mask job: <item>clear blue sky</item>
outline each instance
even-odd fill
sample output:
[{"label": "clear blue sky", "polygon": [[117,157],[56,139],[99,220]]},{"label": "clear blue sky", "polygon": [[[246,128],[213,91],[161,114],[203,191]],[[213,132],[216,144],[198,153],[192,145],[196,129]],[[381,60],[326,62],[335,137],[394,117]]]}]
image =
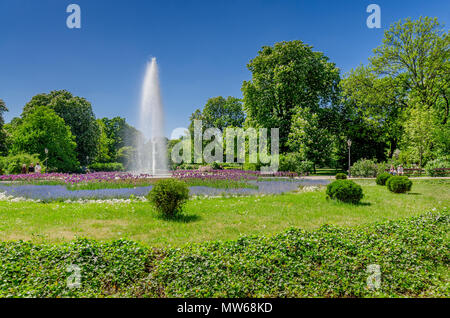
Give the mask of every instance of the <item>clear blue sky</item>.
[{"label": "clear blue sky", "polygon": [[[294,0],[167,0],[161,1],[139,0],[0,0],[0,98],[4,99],[10,112],[6,114],[6,121],[20,114],[25,103],[36,94],[64,88],[91,101],[96,117],[124,116],[131,124],[136,125],[140,90],[145,64],[150,57],[157,57],[160,69],[161,84],[166,116],[166,135],[176,127],[187,127],[189,115],[197,108],[202,107],[208,98],[220,95],[241,97],[241,83],[251,77],[246,65],[263,45],[272,45],[276,42],[299,39],[313,46],[315,50],[323,52],[345,72],[366,61],[373,49],[381,43],[383,32],[392,22],[408,17],[430,16],[436,17],[449,28],[450,1],[441,0],[411,0],[407,1],[377,0],[314,1]],[[66,27],[66,7],[71,3],[79,4],[82,11],[82,29],[72,31]],[[381,6],[382,29],[370,29],[366,27],[366,8],[371,2]]]}]

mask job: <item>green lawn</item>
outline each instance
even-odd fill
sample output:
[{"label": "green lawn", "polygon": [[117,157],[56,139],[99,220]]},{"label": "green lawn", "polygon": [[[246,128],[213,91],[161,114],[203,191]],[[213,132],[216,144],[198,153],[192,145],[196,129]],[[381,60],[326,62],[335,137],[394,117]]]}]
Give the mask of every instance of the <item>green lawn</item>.
[{"label": "green lawn", "polygon": [[318,192],[294,193],[274,196],[227,198],[191,199],[187,205],[185,217],[177,221],[170,221],[159,219],[149,203],[112,204],[82,204],[11,202],[0,202],[0,240],[31,240],[35,242],[59,242],[73,240],[76,236],[105,240],[124,238],[140,241],[151,246],[181,246],[188,242],[235,239],[244,234],[271,234],[282,231],[290,227],[298,227],[309,230],[327,223],[338,225],[349,226],[416,215],[435,208],[450,207],[450,180],[415,180],[411,194],[392,194],[384,187],[375,185],[373,180],[358,180],[364,190],[365,196],[361,205],[354,206],[326,200],[324,190]]}]

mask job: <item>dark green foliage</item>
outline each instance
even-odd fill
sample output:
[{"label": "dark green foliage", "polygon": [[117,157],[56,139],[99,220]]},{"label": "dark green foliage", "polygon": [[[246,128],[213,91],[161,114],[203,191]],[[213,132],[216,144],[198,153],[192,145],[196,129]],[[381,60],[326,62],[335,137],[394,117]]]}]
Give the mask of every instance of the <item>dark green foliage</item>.
[{"label": "dark green foliage", "polygon": [[[185,247],[156,250],[128,241],[100,242],[82,239],[59,245],[44,244],[40,245],[23,242],[0,242],[0,297],[96,297],[103,296],[126,297],[146,296],[151,297],[448,297],[448,288],[441,272],[448,269],[449,232],[450,214],[445,210],[440,213],[428,213],[422,216],[350,228],[342,228],[326,225],[312,233],[296,228],[271,237],[257,236],[244,237],[234,241],[192,244]],[[381,285],[378,290],[367,289],[368,266],[372,264],[380,265]],[[72,264],[81,268],[81,288],[68,289],[66,282],[71,273],[66,270]]]},{"label": "dark green foliage", "polygon": [[19,125],[13,130],[12,137],[13,143],[10,152],[13,154],[18,154],[25,153],[38,154],[42,160],[47,157],[45,153],[45,148],[48,148],[48,163],[49,170],[56,170],[60,172],[73,172],[79,170],[79,162],[77,161],[76,144],[70,128],[66,125],[64,120],[52,109],[44,106],[40,106],[32,109],[21,121]]},{"label": "dark green foliage", "polygon": [[70,127],[70,131],[75,138],[76,146],[76,155],[78,160],[82,165],[88,162],[87,156],[92,159],[95,158],[98,150],[98,143],[100,135],[100,129],[94,115],[91,104],[85,98],[74,96],[69,92],[65,90],[58,91],[52,91],[47,94],[39,94],[33,97],[25,106],[22,114],[22,118],[26,118],[29,114],[33,112],[38,108],[43,106],[53,109],[57,115],[63,119],[66,125]]},{"label": "dark green foliage", "polygon": [[401,176],[393,176],[387,180],[386,183],[387,188],[392,192],[397,193],[404,193],[410,191],[412,186],[412,181],[407,178],[409,177]]},{"label": "dark green foliage", "polygon": [[89,167],[88,168],[93,171],[97,172],[118,171],[123,171],[124,169],[124,167],[122,163],[96,163],[89,165]]},{"label": "dark green foliage", "polygon": [[313,163],[304,159],[300,153],[286,153],[286,154],[280,154],[279,169],[281,171],[295,172],[300,175],[312,173],[313,169]]},{"label": "dark green foliage", "polygon": [[335,177],[337,181],[338,180],[343,180],[347,179],[347,175],[344,173],[337,173]]},{"label": "dark green foliage", "polygon": [[384,172],[380,174],[379,174],[376,179],[376,184],[379,185],[386,185],[387,180],[391,177],[392,177],[392,175],[388,173]]},{"label": "dark green foliage", "polygon": [[[59,245],[37,245],[27,242],[0,242],[0,297],[95,297],[102,295],[114,294],[119,290],[127,287],[134,281],[145,276],[145,270],[149,266],[148,262],[152,260],[150,250],[132,241],[119,240],[111,242],[100,242],[92,240],[79,239],[72,242]],[[67,281],[69,276],[75,274],[67,270],[72,265],[80,267],[81,283],[81,288],[68,288]]]},{"label": "dark green foliage", "polygon": [[213,170],[222,170],[222,167],[220,163],[218,162],[212,162],[210,165]]},{"label": "dark green foliage", "polygon": [[3,113],[8,111],[8,109],[6,106],[5,102],[0,98],[0,155],[5,154],[7,151],[6,138],[6,134],[3,128],[4,124],[4,122]]},{"label": "dark green foliage", "polygon": [[39,160],[38,155],[33,155],[25,154],[21,153],[21,154],[6,156],[8,157],[0,157],[0,173],[5,174],[21,174],[22,164],[26,164],[28,168],[30,164],[36,165],[37,162],[40,162],[43,167],[43,162]]},{"label": "dark green foliage", "polygon": [[165,217],[171,218],[182,212],[182,209],[189,197],[189,190],[188,186],[185,182],[174,179],[164,179],[156,182],[152,189],[148,195],[149,200],[153,203],[156,209]]},{"label": "dark green foliage", "polygon": [[315,114],[322,105],[336,104],[338,94],[338,84],[340,79],[339,70],[323,53],[313,51],[312,47],[298,40],[276,43],[272,46],[265,46],[259,51],[257,56],[250,61],[247,66],[253,75],[251,81],[244,81],[242,87],[244,107],[247,115],[247,121],[250,126],[259,127],[279,127],[280,149],[282,153],[288,150],[288,136],[291,131],[292,119],[298,109],[308,107]]},{"label": "dark green foliage", "polygon": [[361,186],[350,180],[336,180],[327,186],[326,194],[328,198],[335,199],[347,203],[351,203],[355,204],[359,203],[363,196],[363,191]]}]

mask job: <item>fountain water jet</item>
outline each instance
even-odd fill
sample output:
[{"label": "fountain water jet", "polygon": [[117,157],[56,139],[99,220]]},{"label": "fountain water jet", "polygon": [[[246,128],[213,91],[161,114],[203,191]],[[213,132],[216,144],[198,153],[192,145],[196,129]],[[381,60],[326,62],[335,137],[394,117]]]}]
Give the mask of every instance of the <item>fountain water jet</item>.
[{"label": "fountain water jet", "polygon": [[143,83],[139,117],[138,129],[146,136],[151,138],[146,144],[143,140],[137,140],[137,155],[134,170],[140,173],[150,173],[154,175],[163,175],[168,173],[167,154],[167,148],[166,139],[164,136],[164,116],[159,83],[158,67],[156,61],[156,57],[147,63],[146,71]]}]

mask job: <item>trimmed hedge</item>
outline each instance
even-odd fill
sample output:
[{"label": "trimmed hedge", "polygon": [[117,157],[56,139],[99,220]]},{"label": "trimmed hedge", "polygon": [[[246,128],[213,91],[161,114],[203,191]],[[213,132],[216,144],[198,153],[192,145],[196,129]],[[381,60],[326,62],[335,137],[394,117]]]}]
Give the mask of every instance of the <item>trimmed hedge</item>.
[{"label": "trimmed hedge", "polygon": [[388,173],[384,172],[380,174],[379,174],[376,179],[376,184],[378,185],[382,185],[382,186],[386,185],[387,180],[391,177],[392,177],[392,175]]},{"label": "trimmed hedge", "polygon": [[356,204],[360,202],[363,197],[363,191],[361,186],[350,180],[336,180],[328,185],[326,190],[326,194],[328,198],[332,199],[336,199],[343,202]]},{"label": "trimmed hedge", "polygon": [[[342,228],[326,225],[311,233],[300,229],[292,229],[275,236],[251,236],[232,241],[191,244],[182,248],[152,249],[130,241],[101,242],[83,239],[63,244],[35,244],[23,242],[0,242],[0,297],[97,297],[102,296],[125,297],[362,297],[448,297],[448,286],[442,276],[449,265],[450,240],[449,236],[450,216],[446,209],[439,213],[428,213],[417,217],[349,228]],[[366,271],[371,264],[379,264],[381,272],[381,287],[377,290],[368,290],[367,279],[371,274]],[[66,270],[72,264],[80,267],[81,287],[71,289],[65,284],[71,273]]]},{"label": "trimmed hedge", "polygon": [[392,192],[397,193],[404,193],[410,191],[412,187],[412,182],[408,177],[404,176],[392,176],[386,181],[386,185],[388,189]]},{"label": "trimmed hedge", "polygon": [[90,165],[89,164],[88,168],[93,171],[98,172],[103,172],[120,171],[124,171],[124,167],[122,163],[94,163]]},{"label": "trimmed hedge", "polygon": [[337,173],[335,177],[337,181],[338,180],[343,180],[347,179],[347,175],[344,173]]}]

